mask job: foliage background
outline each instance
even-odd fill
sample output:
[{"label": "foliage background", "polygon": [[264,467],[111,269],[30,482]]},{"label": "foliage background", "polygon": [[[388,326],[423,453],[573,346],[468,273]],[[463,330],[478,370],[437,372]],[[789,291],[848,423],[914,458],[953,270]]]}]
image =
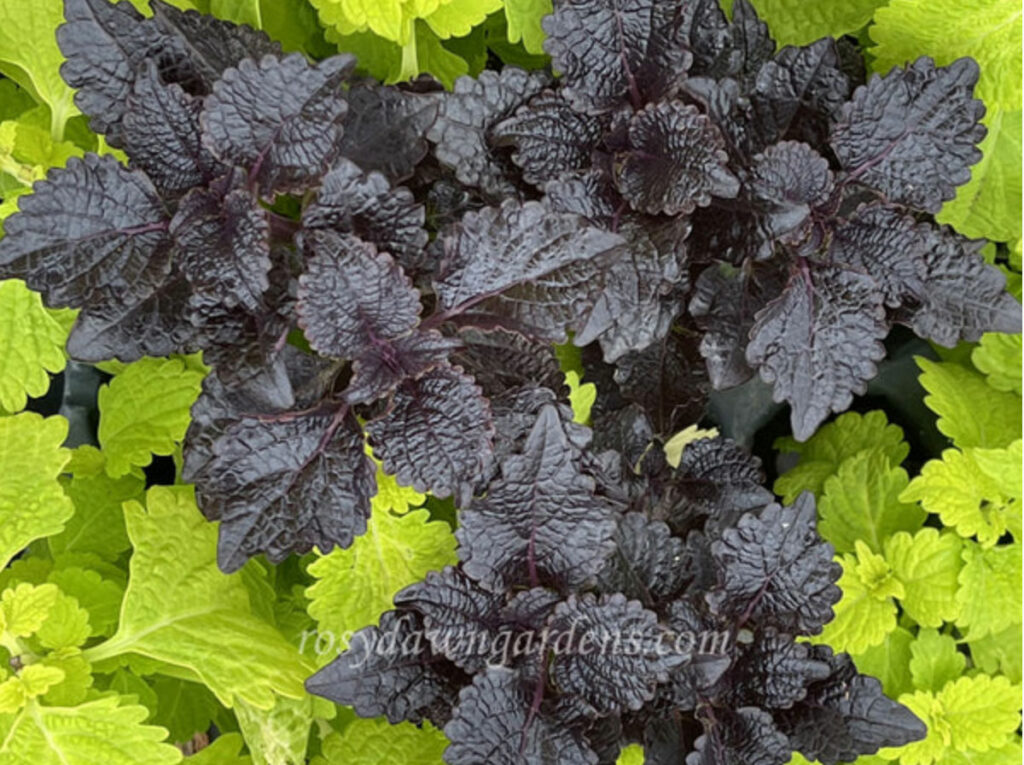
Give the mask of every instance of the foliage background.
[{"label": "foliage background", "polygon": [[[276,567],[254,559],[236,574],[224,575],[216,567],[216,527],[198,514],[190,487],[179,485],[181,443],[205,368],[196,356],[87,366],[67,360],[63,347],[75,312],[50,310],[19,281],[0,282],[0,659],[0,765],[11,763],[205,763],[438,763],[446,742],[439,731],[364,719],[304,693],[302,680],[344,645],[344,634],[376,621],[396,591],[455,560],[452,506],[402,488],[380,471],[369,531],[347,550],[294,558]],[[819,497],[820,531],[835,547],[844,572],[836,619],[819,639],[853,655],[860,670],[881,678],[886,693],[913,708],[930,726],[927,740],[858,761],[910,765],[1019,762],[1021,655],[1021,337],[993,334],[949,352],[894,335],[883,372],[864,398],[803,445],[785,436],[783,416],[756,388],[717,397],[708,422],[755,449],[778,474],[774,490],[787,499],[807,488]],[[1021,6],[1011,0],[754,0],[780,44],[804,44],[824,35],[852,35],[876,72],[927,54],[944,64],[967,54],[982,64],[978,93],[987,106],[984,157],[939,218],[968,236],[991,239],[986,255],[1003,269],[1019,300],[1021,263]],[[507,63],[533,68],[546,66],[540,22],[551,0],[177,0],[173,4],[262,28],[288,48],[320,59],[340,49],[358,54],[362,71],[392,83],[429,72],[450,88],[458,76]],[[0,1],[0,221],[48,170],[88,151],[111,151],[86,126],[61,78],[54,30],[62,19],[61,0]],[[579,421],[586,421],[593,388],[580,378],[579,355],[561,353]],[[640,748],[630,747],[621,761],[641,762]],[[208,747],[202,734],[213,726],[222,734]],[[146,0],[129,0],[146,13]]]}]

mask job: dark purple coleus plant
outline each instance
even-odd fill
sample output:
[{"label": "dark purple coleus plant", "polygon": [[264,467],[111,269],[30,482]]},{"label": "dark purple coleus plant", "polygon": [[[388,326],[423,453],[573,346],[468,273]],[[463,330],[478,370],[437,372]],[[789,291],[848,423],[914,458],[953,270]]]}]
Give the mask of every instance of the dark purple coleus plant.
[{"label": "dark purple coleus plant", "polygon": [[647,763],[783,765],[795,751],[830,764],[921,738],[925,727],[908,710],[885,697],[877,680],[857,674],[849,658],[794,638],[819,633],[840,596],[833,548],[816,535],[814,497],[806,492],[790,507],[773,504],[756,461],[726,439],[700,440],[687,446],[677,469],[668,467],[660,449],[647,451],[635,464],[617,449],[596,450],[590,431],[572,422],[572,413],[550,389],[525,384],[493,398],[497,451],[504,458],[460,516],[459,562],[401,591],[379,624],[354,634],[347,650],[308,681],[309,691],[353,707],[359,715],[442,725],[451,743],[444,756],[451,765],[490,763],[614,764],[624,742],[642,742]]},{"label": "dark purple coleus plant", "polygon": [[[368,714],[446,725],[449,762],[611,762],[623,741],[642,741],[651,763],[784,763],[792,750],[832,763],[921,737],[921,724],[842,657],[794,639],[819,632],[839,595],[831,549],[816,536],[811,498],[785,508],[772,503],[757,464],[729,441],[700,441],[687,448],[678,470],[664,464],[660,438],[702,416],[706,388],[738,385],[758,370],[792,406],[794,431],[801,439],[864,388],[893,321],[946,345],[995,329],[1017,330],[1020,309],[971,243],[929,217],[968,175],[983,133],[970,60],[942,68],[925,59],[863,84],[857,60],[830,40],[778,51],[746,0],[736,0],[731,23],[713,0],[559,1],[545,24],[557,78],[510,68],[459,80],[451,94],[424,80],[393,88],[354,78],[350,55],[312,63],[254,31],[152,0],[153,18],[107,0],[68,0],[58,37],[78,106],[129,162],[92,154],[48,175],[8,221],[0,249],[0,277],[21,277],[52,306],[80,308],[67,348],[84,361],[201,351],[211,367],[186,440],[184,472],[207,518],[220,521],[219,565],[232,572],[257,553],[279,562],[291,553],[349,545],[365,529],[375,478],[365,441],[401,483],[456,500],[461,563],[401,592],[394,611],[361,637],[430,635],[413,653],[364,659],[348,653],[311,680],[311,689]],[[599,390],[592,431],[572,424],[552,343],[571,339],[584,350]],[[493,667],[491,652],[458,638],[544,633],[563,641]],[[727,651],[662,650],[684,633],[726,634]],[[637,635],[637,651],[588,653],[581,645],[612,633]]]}]

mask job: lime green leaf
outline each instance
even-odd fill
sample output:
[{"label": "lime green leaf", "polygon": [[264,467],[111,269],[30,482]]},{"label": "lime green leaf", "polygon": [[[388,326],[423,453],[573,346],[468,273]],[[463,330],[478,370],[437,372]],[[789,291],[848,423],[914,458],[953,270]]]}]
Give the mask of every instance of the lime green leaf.
[{"label": "lime green leaf", "polygon": [[16,676],[9,678],[0,684],[0,714],[10,714],[18,711],[29,700],[45,694],[50,688],[64,680],[64,672],[58,668],[46,666],[41,664],[34,664],[24,667]]},{"label": "lime green leaf", "polygon": [[1001,631],[1011,625],[1021,621],[1021,580],[1022,568],[1020,543],[985,549],[973,543],[965,543],[963,550],[964,566],[959,575],[960,590],[957,596],[961,612],[956,622],[958,627],[965,629],[970,640]]},{"label": "lime green leaf", "polygon": [[912,655],[909,664],[914,686],[919,690],[939,692],[946,684],[960,677],[966,667],[966,656],[957,650],[956,641],[950,636],[941,634],[935,629],[922,628],[910,647]]},{"label": "lime green leaf", "polygon": [[415,23],[414,45],[412,49],[406,48],[403,52],[403,67],[401,79],[413,78],[421,73],[430,73],[449,89],[453,88],[455,80],[459,77],[469,73],[469,65],[465,60],[445,48],[436,34],[422,20]]},{"label": "lime green leaf", "polygon": [[313,717],[313,700],[309,697],[301,699],[279,699],[270,710],[261,710],[244,703],[238,704],[235,710],[240,728],[255,765],[305,765],[307,744]]},{"label": "lime green leaf", "polygon": [[837,2],[833,0],[751,0],[763,20],[767,22],[773,36],[780,45],[806,45],[824,36],[839,36],[859,30],[870,21],[876,8],[885,4],[886,0],[851,0],[847,2]]},{"label": "lime green leaf", "polygon": [[84,644],[91,634],[88,612],[81,608],[76,599],[59,592],[57,597],[45,620],[36,632],[36,637],[43,646],[49,649],[60,649],[75,648]]},{"label": "lime green leaf", "polygon": [[668,464],[673,468],[678,467],[683,453],[687,445],[697,440],[714,438],[718,437],[719,432],[716,428],[702,429],[694,424],[675,434],[663,446]]},{"label": "lime green leaf", "polygon": [[[373,457],[376,465],[376,483],[377,491],[372,499],[373,509],[390,510],[401,515],[406,513],[410,508],[422,506],[427,495],[417,492],[413,487],[400,486],[394,478],[384,472],[380,461]],[[368,452],[373,454],[368,448]]]},{"label": "lime green leaf", "polygon": [[938,514],[944,525],[955,528],[960,535],[968,538],[976,536],[983,546],[992,546],[1011,528],[1020,537],[1020,504],[1022,447],[1019,439],[1011,447],[1003,449],[948,449],[943,452],[942,459],[929,461],[899,497],[905,501],[918,501],[929,512]]},{"label": "lime green leaf", "polygon": [[[130,548],[122,510],[122,503],[129,500],[141,500],[144,494],[145,482],[132,473],[113,480],[104,471],[94,475],[75,475],[65,486],[67,494],[74,506],[76,513],[68,520],[63,532],[47,539],[51,553],[55,556],[75,552],[93,553],[106,560],[115,561],[124,552]],[[102,471],[105,464],[102,460],[97,468]],[[68,470],[74,470],[74,456]]]},{"label": "lime green leaf", "polygon": [[126,654],[137,654],[174,667],[182,677],[203,682],[227,707],[239,699],[261,708],[271,708],[277,694],[301,699],[307,668],[296,651],[273,626],[252,615],[248,591],[240,574],[224,575],[216,565],[217,528],[198,512],[191,487],[152,487],[147,493],[147,506],[127,501],[124,510],[128,533],[134,548],[130,564],[130,577],[117,632],[111,639],[85,652],[91,663]]},{"label": "lime green leaf", "polygon": [[1018,395],[1022,395],[1022,334],[985,333],[982,337],[978,346],[973,350],[971,358],[973,364],[986,375],[988,384],[997,390],[1014,392]]},{"label": "lime green leaf", "polygon": [[73,598],[87,613],[92,636],[102,635],[107,636],[111,635],[116,627],[124,591],[123,585],[118,582],[103,578],[99,572],[75,566],[57,568],[49,574],[48,580],[58,586],[63,593]]},{"label": "lime green leaf", "polygon": [[4,568],[12,558],[33,540],[60,532],[75,510],[56,479],[71,455],[61,445],[67,437],[67,421],[60,417],[43,418],[36,413],[21,413],[10,417],[0,417],[0,462],[4,467],[0,482],[0,516],[4,519],[0,526],[0,569]]},{"label": "lime green leaf", "polygon": [[980,751],[959,752],[955,751],[947,752],[942,761],[942,765],[1019,765],[1022,761],[1021,741],[1017,739],[997,748],[979,752]]},{"label": "lime green leaf", "polygon": [[505,14],[507,21],[507,34],[509,42],[514,43],[522,41],[524,47],[529,53],[537,55],[544,53],[543,42],[545,38],[545,34],[541,26],[541,21],[544,16],[552,13],[552,0],[505,0]]},{"label": "lime green leaf", "polygon": [[644,761],[644,751],[642,746],[637,744],[632,744],[622,749],[615,765],[643,765]]},{"label": "lime green leaf", "polygon": [[344,648],[345,633],[376,623],[383,612],[391,608],[393,596],[401,589],[424,578],[427,572],[457,563],[456,541],[447,522],[431,521],[427,510],[413,510],[400,515],[394,512],[408,507],[410,498],[395,500],[401,493],[393,477],[377,470],[378,493],[372,500],[372,514],[365,534],[357,538],[350,548],[334,550],[309,564],[308,573],[318,580],[305,592],[310,601],[308,612],[317,621],[321,640],[329,640],[334,648]]},{"label": "lime green leaf", "polygon": [[891,698],[897,698],[900,694],[913,690],[913,685],[909,665],[911,654],[911,647],[914,637],[908,630],[898,627],[887,634],[884,641],[852,656],[854,662],[859,672],[876,677],[881,681],[884,693]]},{"label": "lime green leaf", "polygon": [[476,26],[482,23],[490,13],[500,10],[503,4],[501,0],[451,0],[441,5],[433,12],[423,19],[433,32],[441,39],[447,39],[453,37],[462,37],[471,33]]},{"label": "lime green leaf", "polygon": [[958,592],[958,577],[961,565],[961,539],[951,532],[940,532],[933,528],[924,528],[912,536],[906,532],[899,532],[885,542],[885,557],[896,576],[903,585],[905,592],[900,604],[908,616],[923,627],[940,627],[943,621],[953,621],[959,613]]},{"label": "lime green leaf", "polygon": [[896,628],[896,606],[892,598],[904,595],[902,585],[892,574],[884,558],[874,553],[862,542],[858,542],[856,554],[845,555],[839,559],[843,572],[838,584],[843,593],[842,598],[834,607],[835,616],[820,634],[811,638],[811,642],[828,644],[836,650],[857,654],[882,642],[889,633]]},{"label": "lime green leaf", "polygon": [[332,734],[323,741],[323,756],[313,761],[313,765],[376,765],[380,763],[402,763],[406,765],[441,765],[443,752],[449,743],[442,733],[427,722],[420,728],[407,722],[391,726],[385,718],[368,719],[358,718],[347,726],[342,734]]},{"label": "lime green leaf", "polygon": [[152,462],[152,455],[171,455],[184,436],[190,420],[190,409],[201,389],[202,373],[187,367],[181,360],[145,358],[129,365],[108,384],[100,389],[98,396],[100,419],[97,438],[106,457],[106,470],[110,476],[116,478],[129,473],[134,466],[144,467]]},{"label": "lime green leaf", "polygon": [[64,675],[63,680],[49,688],[42,698],[50,706],[73,706],[84,702],[93,683],[91,667],[77,648],[56,650],[39,660],[41,664],[59,669]]},{"label": "lime green leaf", "polygon": [[928,393],[924,400],[927,406],[939,416],[937,428],[961,449],[972,447],[997,448],[1006,446],[1021,436],[1021,402],[1019,397],[1011,393],[996,390],[988,385],[984,377],[976,372],[954,363],[933,361],[917,356],[916,361],[922,372],[918,379]]},{"label": "lime green leaf", "polygon": [[569,399],[574,415],[574,421],[581,424],[586,424],[590,422],[591,411],[597,395],[596,386],[592,383],[582,383],[579,373],[573,371],[565,372],[566,383],[570,390]]},{"label": "lime green leaf", "polygon": [[217,700],[210,691],[200,684],[177,678],[157,676],[150,683],[155,703],[151,722],[168,729],[170,740],[177,742],[189,741],[197,733],[205,732],[221,708]]},{"label": "lime green leaf", "polygon": [[883,411],[873,411],[863,415],[851,412],[846,413],[819,429],[813,437],[802,444],[789,437],[781,438],[775,442],[775,448],[783,452],[797,452],[800,456],[799,463],[775,481],[774,490],[787,504],[793,502],[800,493],[806,490],[820,495],[827,478],[835,474],[845,460],[866,449],[873,449],[887,456],[891,466],[899,466],[909,453],[909,447],[903,440],[903,430],[897,426],[889,424]]},{"label": "lime green leaf", "polygon": [[63,370],[66,362],[64,348],[68,332],[43,305],[40,296],[30,290],[19,280],[0,281],[0,408],[10,412],[20,411],[25,407],[28,397],[40,397],[50,388],[50,373],[57,373]]},{"label": "lime green leaf", "polygon": [[819,503],[819,533],[841,553],[853,551],[858,540],[865,542],[870,549],[878,553],[882,552],[884,539],[899,531],[914,532],[922,526],[927,514],[915,505],[901,501],[901,492],[908,486],[908,475],[902,468],[890,466],[888,455],[876,449],[868,449],[858,453],[841,464],[836,474],[826,479]]},{"label": "lime green leaf", "polygon": [[994,632],[984,637],[975,638],[968,636],[968,643],[974,665],[987,674],[1004,674],[1012,683],[1020,683],[1022,678],[1022,624],[1018,622],[998,632]]},{"label": "lime green leaf", "polygon": [[251,765],[251,758],[239,756],[245,743],[238,732],[230,732],[220,736],[209,745],[193,755],[182,760],[188,765]]},{"label": "lime green leaf", "polygon": [[48,106],[52,115],[52,134],[56,140],[62,138],[64,126],[69,118],[79,113],[73,102],[73,92],[60,77],[59,68],[64,59],[57,45],[54,31],[63,21],[63,3],[59,0],[34,0],[30,4],[20,0],[0,0],[0,70]]},{"label": "lime green leaf", "polygon": [[182,760],[181,751],[163,742],[167,731],[158,727],[143,725],[148,711],[143,707],[126,703],[118,696],[110,696],[72,707],[41,706],[31,700],[11,723],[8,732],[0,744],[0,763],[7,765],[132,765],[172,765]]},{"label": "lime green leaf", "polygon": [[35,634],[47,619],[60,595],[58,588],[51,584],[34,585],[23,583],[13,589],[5,590],[0,598],[0,634],[5,632],[12,637],[28,637]]}]

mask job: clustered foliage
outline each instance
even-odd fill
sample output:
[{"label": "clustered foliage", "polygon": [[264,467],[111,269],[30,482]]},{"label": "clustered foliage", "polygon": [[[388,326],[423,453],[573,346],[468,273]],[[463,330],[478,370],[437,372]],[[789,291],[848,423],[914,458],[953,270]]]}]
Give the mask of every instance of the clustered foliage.
[{"label": "clustered foliage", "polygon": [[[354,57],[340,54],[313,64],[255,30],[152,1],[152,19],[107,0],[67,0],[58,39],[76,104],[128,163],[92,153],[48,174],[5,223],[0,277],[24,279],[53,308],[80,308],[68,342],[71,356],[89,362],[201,351],[210,368],[187,435],[183,474],[207,519],[219,521],[218,563],[231,573],[260,553],[275,563],[296,552],[349,546],[366,530],[377,480],[365,443],[401,485],[452,499],[460,510],[459,563],[399,593],[396,610],[362,634],[363,649],[389,630],[431,637],[414,655],[359,663],[358,644],[309,682],[311,689],[368,715],[446,726],[449,763],[613,761],[623,740],[642,741],[649,761],[783,763],[793,751],[834,763],[923,737],[922,724],[842,655],[795,639],[820,633],[840,595],[832,548],[818,537],[812,496],[773,505],[756,462],[728,440],[698,440],[674,469],[662,458],[661,439],[700,417],[708,389],[736,386],[758,372],[791,407],[794,435],[805,441],[831,412],[844,410],[874,375],[893,322],[945,346],[1020,327],[1020,308],[974,243],[931,218],[968,178],[985,131],[972,91],[978,68],[967,58],[939,68],[928,58],[865,83],[859,53],[829,40],[778,50],[747,1],[736,0],[730,22],[713,0],[559,2],[544,23],[556,78],[512,67],[458,80],[452,93],[425,79],[395,88],[356,78]],[[581,345],[598,391],[593,432],[573,423],[552,342]],[[569,635],[569,651],[539,651],[498,668],[456,638],[509,632]],[[655,651],[682,633],[726,631],[733,649],[726,656]],[[585,654],[576,624],[587,634],[636,631],[646,648],[638,654]]]}]

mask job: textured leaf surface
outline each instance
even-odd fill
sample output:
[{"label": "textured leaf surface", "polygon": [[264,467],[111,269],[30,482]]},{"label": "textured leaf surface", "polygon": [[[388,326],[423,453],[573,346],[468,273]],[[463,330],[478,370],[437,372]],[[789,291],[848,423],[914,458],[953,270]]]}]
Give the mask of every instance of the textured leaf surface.
[{"label": "textured leaf surface", "polygon": [[649,0],[631,0],[621,3],[610,0],[586,0],[582,3],[559,0],[555,4],[555,12],[541,23],[548,36],[543,49],[552,56],[553,68],[562,74],[563,91],[578,110],[595,114],[607,112],[631,99],[635,107],[646,100],[656,100],[673,94],[684,77],[692,58],[679,37],[684,12],[678,3],[660,3]]},{"label": "textured leaf surface", "polygon": [[1019,584],[1021,576],[1021,547],[1020,542],[984,550],[972,543],[966,543],[963,548],[964,567],[959,573],[959,589],[956,593],[956,602],[959,614],[957,621],[958,626],[967,628],[968,634],[974,639],[998,632],[1010,625],[1020,621],[1021,595]]},{"label": "textured leaf surface", "polygon": [[885,355],[881,342],[887,330],[880,296],[870,278],[853,273],[826,268],[814,272],[808,277],[795,276],[782,295],[759,312],[746,353],[748,362],[759,368],[762,379],[774,386],[775,401],[787,400],[792,408],[791,419],[794,435],[798,440],[806,440],[831,411],[843,411],[851,404],[854,394],[866,391],[866,382],[877,373],[876,363]]},{"label": "textured leaf surface", "polygon": [[342,133],[341,121],[348,108],[340,93],[340,84],[355,63],[351,57],[335,56],[312,67],[300,53],[281,58],[266,57],[258,62],[246,60],[224,74],[205,103],[203,116],[204,140],[215,156],[223,162],[245,166],[265,197],[283,191],[301,191],[322,175],[339,153]]},{"label": "textured leaf surface", "polygon": [[117,478],[127,474],[136,466],[143,467],[151,463],[153,455],[171,455],[184,436],[190,420],[189,411],[199,394],[203,375],[178,360],[160,359],[144,359],[129,365],[97,394],[100,417],[98,439],[106,457],[106,470],[111,477]]},{"label": "textured leaf surface", "polygon": [[39,295],[26,288],[23,282],[16,280],[0,281],[0,408],[9,412],[17,412],[25,408],[28,397],[40,397],[50,388],[50,373],[60,373],[65,367],[64,345],[67,339],[67,327],[43,306]]},{"label": "textured leaf surface", "polygon": [[825,36],[839,36],[857,31],[870,21],[876,8],[884,4],[884,0],[854,0],[848,3],[819,3],[809,4],[796,0],[751,0],[752,4],[771,29],[773,35],[780,45],[807,45]]},{"label": "textured leaf surface", "polygon": [[[264,552],[276,563],[295,551],[308,552],[314,545],[327,552],[335,545],[346,547],[365,530],[370,511],[369,498],[374,490],[372,462],[364,455],[362,431],[346,411],[316,410],[267,416],[230,414],[221,426],[198,414],[185,463],[185,479],[196,482],[200,505],[208,518],[221,521],[218,560],[224,571],[236,571],[249,557]],[[208,451],[201,442],[210,439]]]},{"label": "textured leaf surface", "polygon": [[418,491],[428,491],[438,497],[455,496],[458,505],[468,502],[470,487],[490,464],[493,434],[489,407],[473,380],[457,369],[445,366],[431,370],[418,379],[408,381],[395,391],[389,411],[383,416],[368,423],[367,429],[374,452],[382,460],[386,472],[394,474],[401,485],[412,486]]},{"label": "textured leaf surface", "polygon": [[941,691],[946,684],[959,678],[966,665],[966,656],[957,650],[956,642],[951,636],[941,634],[933,629],[922,629],[915,640],[910,644],[911,655],[909,666],[915,688],[935,692]]},{"label": "textured leaf surface", "polygon": [[410,765],[438,765],[448,742],[442,733],[426,722],[421,728],[405,722],[395,726],[382,719],[359,719],[351,722],[342,734],[333,734],[324,739],[322,756],[312,761],[313,765],[331,765],[335,763],[346,763],[350,765],[374,765],[385,762],[401,762]]},{"label": "textured leaf surface", "polygon": [[569,214],[554,214],[535,201],[519,204],[509,200],[499,208],[486,208],[477,213],[469,213],[445,239],[443,258],[435,284],[441,306],[449,315],[471,311],[493,316],[513,329],[558,342],[566,340],[565,327],[577,321],[595,289],[594,279],[623,241],[620,237],[585,225],[579,217]]},{"label": "textured leaf surface", "polygon": [[87,155],[83,160],[72,158],[65,169],[52,171],[46,180],[36,185],[34,194],[19,200],[20,212],[4,221],[5,236],[0,245],[0,275],[24,278],[29,287],[42,291],[48,306],[100,306],[114,302],[136,304],[151,295],[170,271],[166,214],[151,182],[142,173],[126,171],[112,156]]},{"label": "textured leaf surface", "polygon": [[361,353],[353,365],[353,377],[345,394],[348,401],[354,403],[368,403],[388,394],[404,380],[417,378],[429,370],[442,366],[452,351],[463,347],[458,339],[444,337],[437,331],[415,331],[386,343],[379,341]]},{"label": "textured leaf surface", "polygon": [[661,214],[674,215],[691,213],[696,206],[707,207],[712,197],[733,198],[739,193],[740,183],[725,166],[726,156],[720,134],[711,121],[692,106],[685,106],[675,100],[648,106],[633,116],[628,127],[628,150],[617,158],[615,180],[617,188],[636,210],[654,215]]},{"label": "textured leaf surface", "polygon": [[792,506],[769,505],[759,514],[750,513],[743,516],[735,527],[724,531],[720,539],[712,544],[711,553],[719,569],[721,586],[709,595],[709,601],[719,614],[734,616],[745,614],[759,619],[761,624],[778,626],[781,630],[798,630],[802,633],[815,633],[831,618],[833,606],[842,594],[834,584],[839,575],[839,567],[832,562],[833,548],[816,536],[814,499],[810,494],[802,494]]},{"label": "textured leaf surface", "polygon": [[41,765],[85,765],[102,761],[111,765],[170,765],[181,761],[181,752],[169,743],[162,743],[167,733],[165,729],[144,724],[148,710],[124,697],[115,695],[88,702],[74,707],[42,706],[33,701],[12,720],[0,748],[0,761],[11,764],[34,763]]},{"label": "textured leaf surface", "polygon": [[541,573],[557,581],[578,585],[601,570],[604,557],[612,551],[615,526],[610,509],[604,500],[594,496],[595,481],[581,472],[557,410],[552,406],[544,406],[532,427],[520,453],[505,459],[500,477],[490,484],[484,497],[476,500],[462,514],[460,527],[456,534],[465,571],[489,589],[500,590],[504,585],[536,579]]},{"label": "textured leaf surface", "polygon": [[444,755],[448,765],[471,765],[485,760],[494,763],[534,762],[539,764],[596,765],[597,755],[568,727],[540,716],[530,715],[530,705],[516,673],[499,666],[477,676],[472,685],[463,690],[452,719],[443,730],[452,743]]},{"label": "textured leaf surface", "polygon": [[[591,596],[571,597],[556,607],[549,624],[557,635],[574,629],[566,647],[555,657],[552,675],[559,688],[581,696],[599,711],[612,712],[639,708],[653,697],[656,683],[667,681],[669,669],[685,660],[683,655],[663,652],[661,642],[662,633],[654,613],[645,609],[636,601],[628,601],[623,594],[615,594],[598,599]],[[638,647],[637,651],[613,651],[609,639],[615,635],[629,635]],[[586,649],[587,644],[603,646],[600,650]]]},{"label": "textured leaf surface", "polygon": [[0,525],[0,561],[5,569],[12,558],[33,540],[60,532],[75,510],[56,479],[70,458],[70,452],[60,447],[68,433],[68,422],[60,417],[43,418],[36,413],[22,413],[14,416],[0,418],[0,457],[5,469],[0,484],[0,512],[6,521]]},{"label": "textured leaf surface", "polygon": [[178,248],[181,267],[197,296],[202,299],[216,301],[229,309],[240,306],[256,313],[262,306],[262,296],[269,286],[268,273],[271,267],[269,222],[257,199],[244,187],[244,174],[223,178],[208,189],[197,188],[188,193],[180,203],[170,226],[170,231]]},{"label": "textured leaf surface", "polygon": [[984,138],[985,130],[979,123],[985,107],[973,98],[973,89],[978,77],[978,65],[971,59],[959,59],[946,67],[937,67],[931,59],[922,57],[904,70],[895,70],[882,77],[872,77],[868,84],[858,89],[833,128],[831,144],[844,168],[857,177],[883,191],[892,200],[933,213],[938,212],[943,202],[953,198],[956,187],[970,180],[969,168],[982,157],[976,146]]},{"label": "textured leaf surface", "polygon": [[326,232],[318,232],[308,237],[307,244],[314,254],[307,260],[306,273],[300,278],[298,310],[307,338],[314,349],[326,355],[350,358],[369,348],[383,354],[386,343],[410,330],[417,322],[420,309],[419,294],[388,254],[375,252],[373,247],[353,237]]},{"label": "textured leaf surface", "polygon": [[252,613],[249,592],[239,575],[225,576],[216,565],[216,529],[205,521],[195,506],[191,487],[154,487],[148,491],[146,508],[136,502],[125,503],[125,519],[134,550],[130,563],[129,580],[117,633],[108,641],[90,650],[86,655],[92,662],[129,653],[138,654],[172,666],[205,684],[228,707],[237,699],[263,709],[273,706],[275,694],[300,699],[306,669],[295,648],[273,627]]},{"label": "textured leaf surface", "polygon": [[650,606],[677,593],[688,573],[679,563],[684,553],[683,541],[672,536],[667,525],[659,521],[650,521],[642,513],[629,513],[620,520],[615,536],[616,548],[605,567],[598,576],[598,583],[602,592],[609,593],[619,592]]},{"label": "textured leaf surface", "polygon": [[1001,391],[1013,391],[1020,395],[1024,392],[1022,384],[1022,339],[1020,334],[1011,335],[995,333],[988,333],[982,336],[978,346],[972,351],[971,360],[975,367],[985,375],[989,386]]}]

